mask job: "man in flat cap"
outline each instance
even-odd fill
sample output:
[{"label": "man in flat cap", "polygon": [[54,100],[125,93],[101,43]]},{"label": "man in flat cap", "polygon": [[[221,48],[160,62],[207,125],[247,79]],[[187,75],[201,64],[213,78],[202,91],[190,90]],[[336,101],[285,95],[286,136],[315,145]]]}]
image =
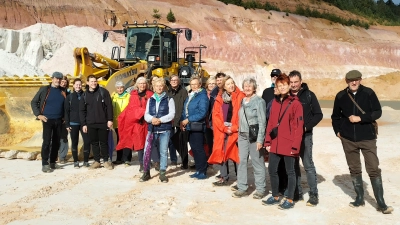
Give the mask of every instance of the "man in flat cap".
[{"label": "man in flat cap", "polygon": [[33,113],[36,117],[37,120],[41,120],[43,129],[43,141],[41,150],[42,164],[42,172],[48,173],[59,167],[55,162],[56,161],[60,144],[60,136],[62,121],[64,114],[64,101],[66,97],[65,89],[60,87],[60,82],[63,77],[63,74],[59,72],[54,72],[52,75],[52,80],[51,84],[40,88],[34,97],[31,102],[31,106]]},{"label": "man in flat cap", "polygon": [[354,188],[357,195],[355,201],[350,203],[351,207],[365,206],[364,193],[360,156],[360,150],[364,157],[366,170],[370,178],[373,190],[378,206],[377,210],[385,214],[389,214],[393,211],[392,207],[386,205],[383,196],[383,190],[381,174],[381,170],[379,167],[379,160],[377,156],[377,127],[376,120],[381,117],[382,111],[380,103],[374,91],[370,88],[361,85],[362,75],[358,70],[352,70],[347,73],[345,79],[348,86],[337,94],[335,98],[333,110],[331,118],[334,131],[336,136],[341,140],[350,172]]}]

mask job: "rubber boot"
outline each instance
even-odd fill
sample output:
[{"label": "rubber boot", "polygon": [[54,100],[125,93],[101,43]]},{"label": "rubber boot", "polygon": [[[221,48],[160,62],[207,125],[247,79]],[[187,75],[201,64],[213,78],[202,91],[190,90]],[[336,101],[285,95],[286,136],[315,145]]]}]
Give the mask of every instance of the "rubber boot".
[{"label": "rubber boot", "polygon": [[377,202],[378,206],[377,210],[382,212],[384,214],[390,214],[393,210],[394,209],[390,206],[387,206],[385,203],[383,196],[384,191],[383,190],[382,179],[379,175],[379,177],[369,179],[371,180],[371,182],[375,198]]},{"label": "rubber boot", "polygon": [[350,202],[349,206],[354,207],[365,206],[364,195],[364,191],[363,184],[362,175],[358,175],[356,176],[352,176],[352,181],[355,191],[357,195],[355,200],[354,202]]},{"label": "rubber boot", "polygon": [[151,177],[150,172],[151,171],[145,171],[139,181],[142,182],[148,181]]}]

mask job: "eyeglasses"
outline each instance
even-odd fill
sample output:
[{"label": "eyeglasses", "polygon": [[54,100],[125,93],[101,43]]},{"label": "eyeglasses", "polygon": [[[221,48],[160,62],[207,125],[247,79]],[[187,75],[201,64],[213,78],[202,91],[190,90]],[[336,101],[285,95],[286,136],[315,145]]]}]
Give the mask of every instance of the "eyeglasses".
[{"label": "eyeglasses", "polygon": [[170,81],[172,82],[177,82],[178,80],[177,79],[173,79],[173,80]]}]

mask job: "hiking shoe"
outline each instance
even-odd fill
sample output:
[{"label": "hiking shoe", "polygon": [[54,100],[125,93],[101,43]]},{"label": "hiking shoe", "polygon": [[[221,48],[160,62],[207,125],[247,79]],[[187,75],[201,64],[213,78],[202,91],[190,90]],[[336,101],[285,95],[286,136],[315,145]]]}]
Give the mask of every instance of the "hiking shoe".
[{"label": "hiking shoe", "polygon": [[262,200],[262,204],[265,205],[275,205],[280,203],[279,196],[277,200],[275,197],[271,196],[266,200]]},{"label": "hiking shoe", "polygon": [[150,171],[146,171],[148,172],[144,172],[142,176],[139,181],[142,182],[148,181],[151,177],[150,175]]},{"label": "hiking shoe", "polygon": [[83,167],[90,167],[90,164],[87,162],[83,162]]},{"label": "hiking shoe", "polygon": [[231,186],[231,191],[238,191],[239,189],[237,185],[233,185],[235,186]]},{"label": "hiking shoe", "polygon": [[101,167],[101,164],[98,162],[96,161],[93,163],[92,164],[89,168],[90,170],[97,169]]},{"label": "hiking shoe", "polygon": [[229,184],[228,185],[228,180],[226,180],[222,178],[221,179],[217,181],[212,183],[214,187],[215,186],[228,186]]},{"label": "hiking shoe", "polygon": [[42,168],[42,172],[46,173],[50,173],[54,171],[49,167],[51,166],[48,165],[43,165]]},{"label": "hiking shoe", "polygon": [[53,169],[61,169],[61,165],[60,167],[57,163],[50,163],[50,168]]},{"label": "hiking shoe", "polygon": [[172,166],[176,166],[175,167],[179,164],[177,162],[173,161],[171,161],[170,165]]},{"label": "hiking shoe", "polygon": [[220,180],[222,178],[220,173],[219,175],[215,176],[216,181],[217,180]]},{"label": "hiking shoe", "polygon": [[240,198],[243,197],[248,196],[247,191],[238,190],[236,191],[232,194],[232,197],[236,198]]},{"label": "hiking shoe", "polygon": [[74,167],[75,169],[79,169],[80,168],[79,163],[80,162],[74,162]]},{"label": "hiking shoe", "polygon": [[139,172],[142,173],[143,173],[144,168],[142,163],[141,163],[139,168]]},{"label": "hiking shoe", "polygon": [[308,200],[306,205],[309,206],[317,206],[318,202],[319,204],[318,194],[310,193],[309,193],[310,198],[308,199],[310,200]]},{"label": "hiking shoe", "polygon": [[127,167],[131,166],[131,163],[129,161],[125,161],[124,166]]},{"label": "hiking shoe", "polygon": [[197,171],[193,174],[189,175],[190,178],[196,178],[199,174],[199,172]]},{"label": "hiking shoe", "polygon": [[159,180],[164,183],[168,183],[169,180],[168,179],[166,175],[166,171],[164,170],[162,170],[160,171]]},{"label": "hiking shoe", "polygon": [[185,170],[189,168],[188,165],[184,165],[182,164],[180,168],[183,170]]},{"label": "hiking shoe", "polygon": [[115,165],[119,165],[124,163],[124,162],[120,160],[115,160],[117,161],[111,162]]},{"label": "hiking shoe", "polygon": [[159,162],[155,162],[154,165],[154,167],[156,171],[160,171],[160,163]]},{"label": "hiking shoe", "polygon": [[264,193],[263,193],[256,191],[253,195],[253,199],[262,199],[264,197]]},{"label": "hiking shoe", "polygon": [[197,177],[195,178],[199,180],[207,179],[207,175],[204,173],[199,173]]},{"label": "hiking shoe", "polygon": [[293,201],[296,202],[300,201],[304,201],[304,199],[303,195],[296,195],[298,196],[294,196]]},{"label": "hiking shoe", "polygon": [[112,162],[108,161],[104,163],[103,162],[103,167],[109,170],[113,170],[114,168],[114,164],[113,166]]},{"label": "hiking shoe", "polygon": [[391,214],[393,211],[394,210],[392,206],[388,206],[384,209],[385,208],[380,208],[378,205],[377,210],[378,211],[379,211],[383,213],[384,214]]},{"label": "hiking shoe", "polygon": [[294,202],[290,202],[289,200],[285,200],[283,203],[278,206],[278,208],[284,210],[289,209],[294,207]]},{"label": "hiking shoe", "polygon": [[67,162],[68,161],[64,159],[60,159],[59,162],[61,164],[66,164]]}]

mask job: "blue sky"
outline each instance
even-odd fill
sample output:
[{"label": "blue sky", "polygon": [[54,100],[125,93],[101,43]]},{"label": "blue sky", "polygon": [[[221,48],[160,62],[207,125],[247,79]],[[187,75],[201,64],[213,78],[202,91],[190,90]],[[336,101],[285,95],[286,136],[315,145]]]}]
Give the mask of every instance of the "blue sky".
[{"label": "blue sky", "polygon": [[397,6],[400,2],[400,0],[393,0],[393,1]]}]

